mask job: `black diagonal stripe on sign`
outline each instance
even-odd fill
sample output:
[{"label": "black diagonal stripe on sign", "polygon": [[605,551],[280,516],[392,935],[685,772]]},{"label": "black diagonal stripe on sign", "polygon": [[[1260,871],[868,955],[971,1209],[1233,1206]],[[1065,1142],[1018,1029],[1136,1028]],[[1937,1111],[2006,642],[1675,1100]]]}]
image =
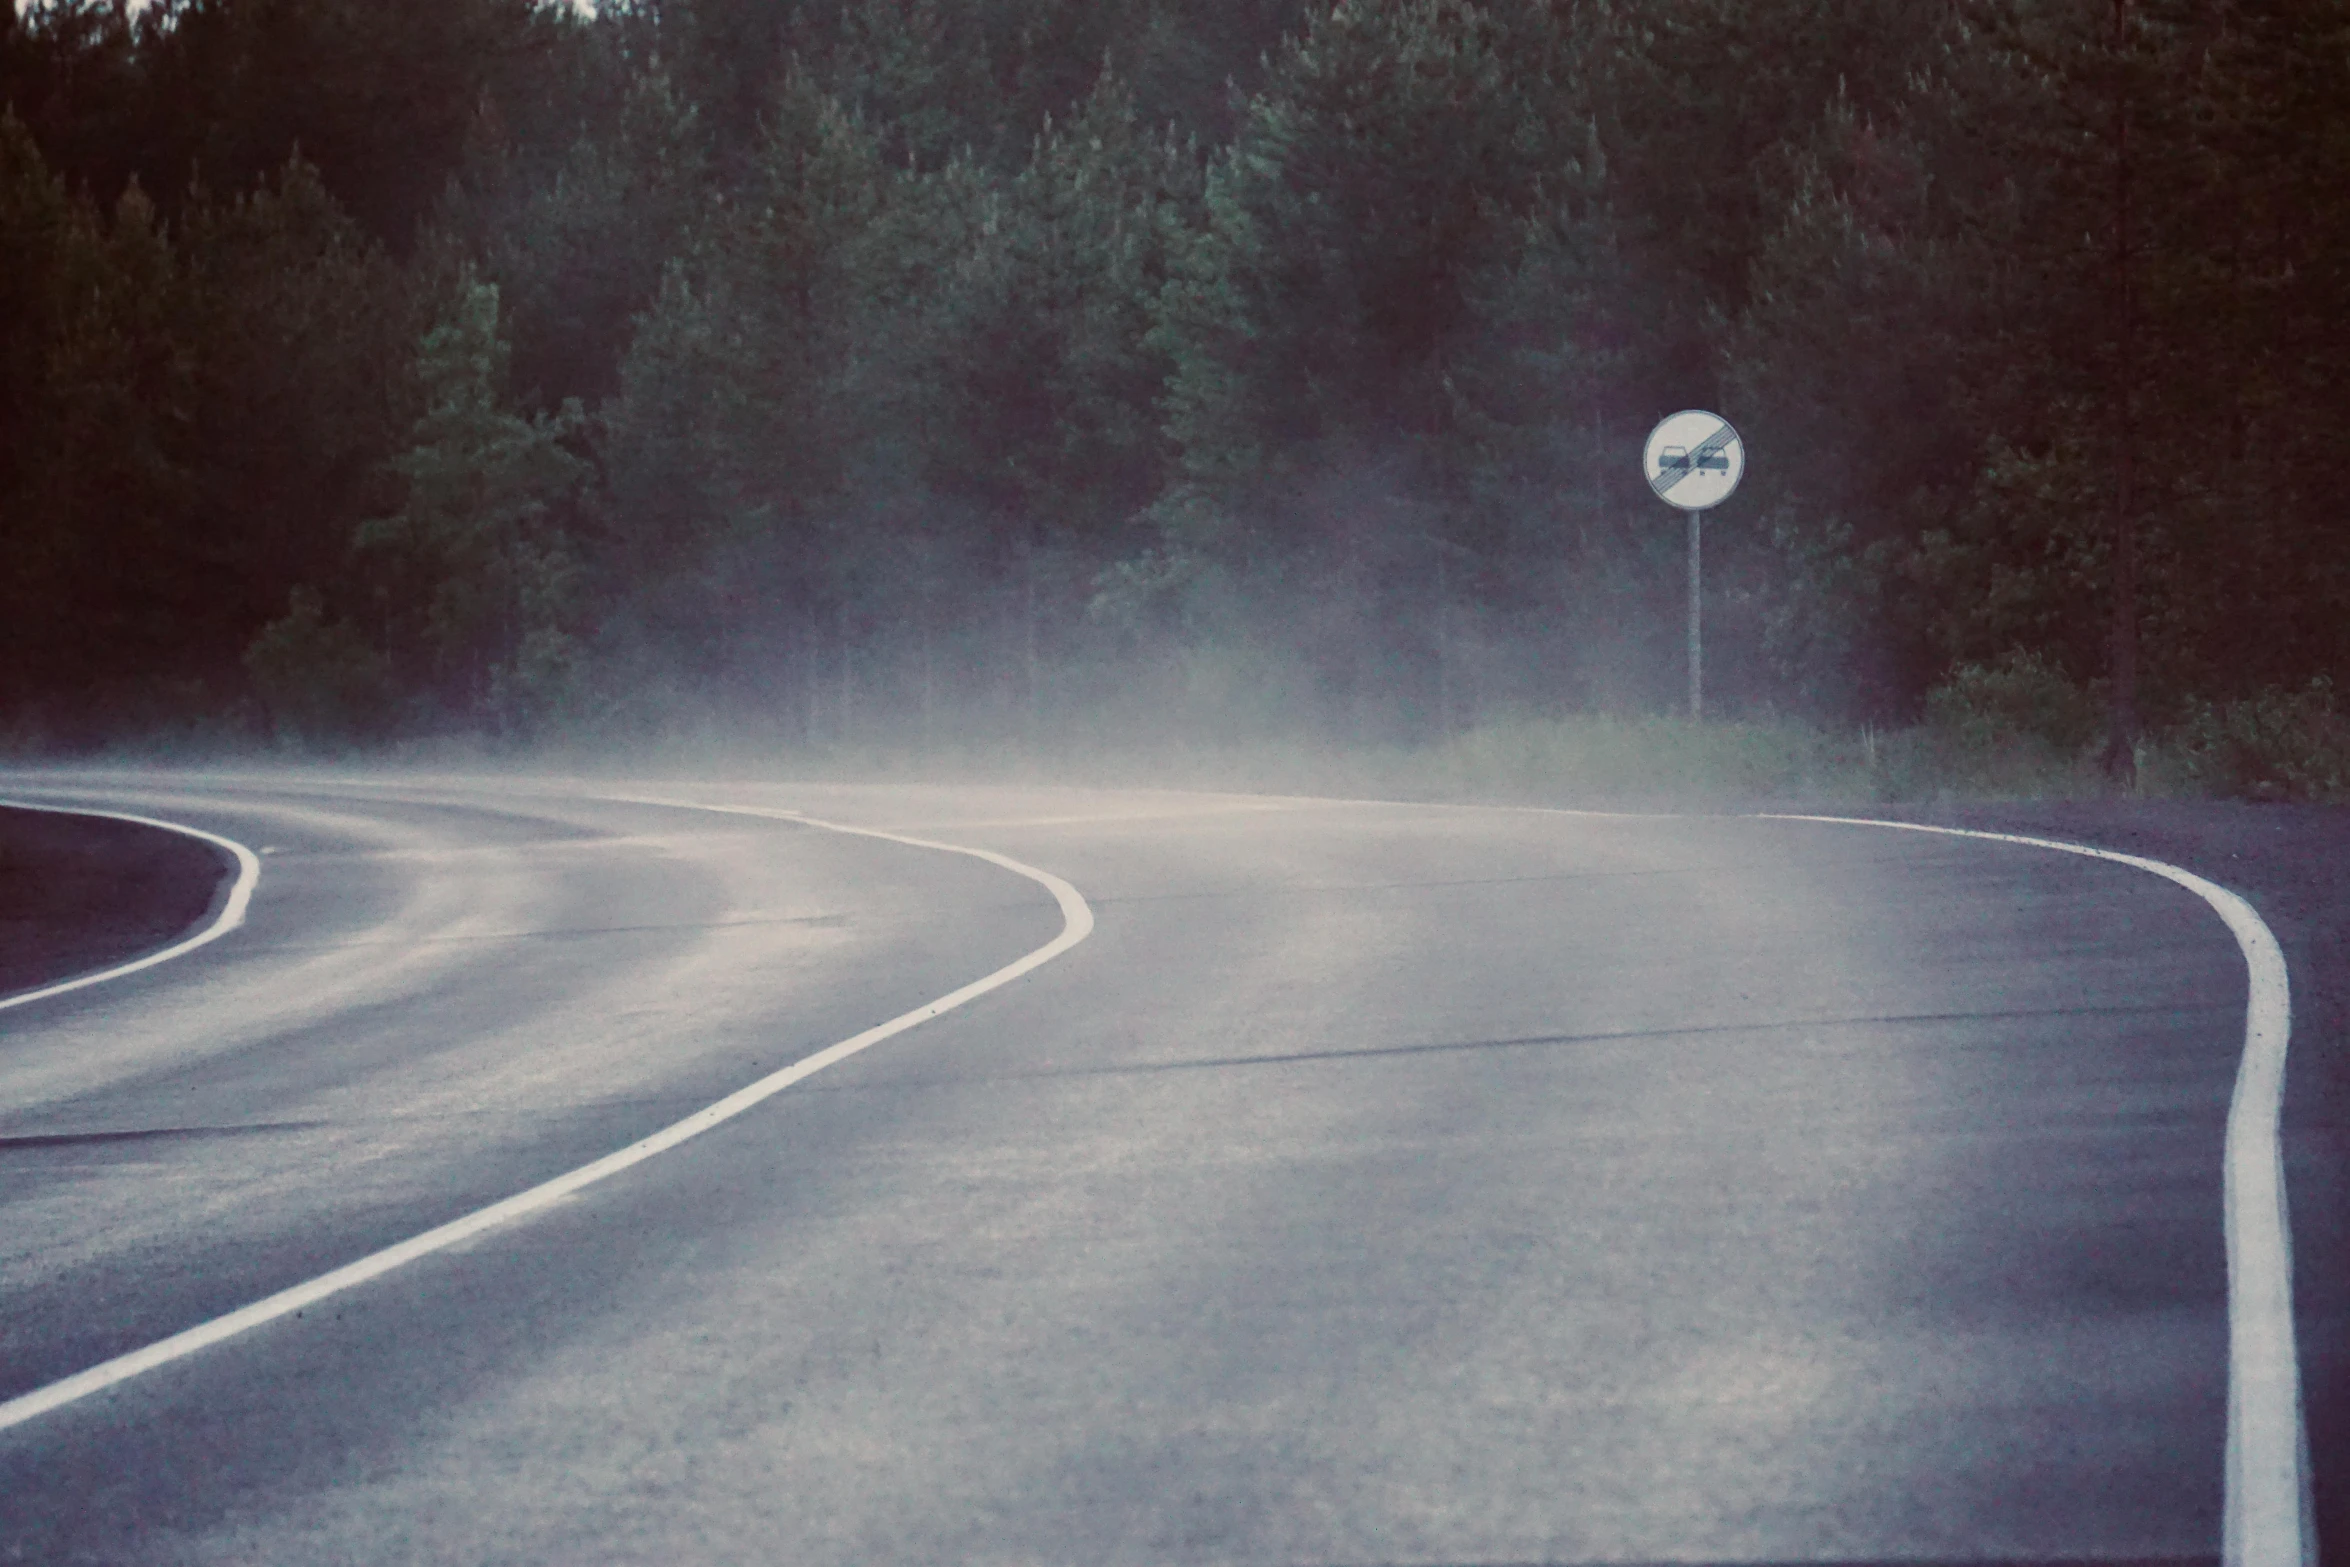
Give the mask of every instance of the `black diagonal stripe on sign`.
[{"label": "black diagonal stripe on sign", "polygon": [[1687,454],[1687,466],[1678,471],[1662,471],[1651,480],[1652,488],[1662,498],[1682,479],[1698,471],[1698,465],[1703,456],[1723,450],[1736,437],[1730,425],[1725,423]]}]

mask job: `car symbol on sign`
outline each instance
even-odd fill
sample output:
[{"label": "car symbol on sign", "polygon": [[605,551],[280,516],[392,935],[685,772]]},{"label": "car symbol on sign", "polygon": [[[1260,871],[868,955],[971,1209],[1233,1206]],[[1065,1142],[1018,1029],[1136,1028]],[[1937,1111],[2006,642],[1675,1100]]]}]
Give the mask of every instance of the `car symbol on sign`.
[{"label": "car symbol on sign", "polygon": [[[1668,445],[1662,449],[1659,459],[1659,467],[1665,471],[1689,471],[1692,465],[1690,455],[1685,447]],[[1694,464],[1698,470],[1727,472],[1729,464],[1726,452],[1718,448],[1699,452]]]}]

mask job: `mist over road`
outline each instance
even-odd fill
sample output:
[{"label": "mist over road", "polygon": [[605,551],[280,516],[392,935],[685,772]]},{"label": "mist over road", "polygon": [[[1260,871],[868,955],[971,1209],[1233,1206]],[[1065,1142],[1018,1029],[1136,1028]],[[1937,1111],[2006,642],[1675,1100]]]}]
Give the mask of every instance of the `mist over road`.
[{"label": "mist over road", "polygon": [[184,820],[264,853],[247,928],[177,962],[0,1016],[0,1401],[185,1329],[598,1158],[786,1064],[1016,961],[1064,928],[1045,888],[969,856],[618,795],[767,808],[998,852],[1073,882],[1098,924],[1065,955],[527,1219],[0,1433],[0,1561],[1394,1563],[2216,1557],[2228,1375],[2220,1149],[2244,1032],[2245,964],[2227,930],[2190,892],[2136,870],[2021,847],[1788,821],[1627,817],[1131,791],[310,778],[26,778],[7,792]]}]

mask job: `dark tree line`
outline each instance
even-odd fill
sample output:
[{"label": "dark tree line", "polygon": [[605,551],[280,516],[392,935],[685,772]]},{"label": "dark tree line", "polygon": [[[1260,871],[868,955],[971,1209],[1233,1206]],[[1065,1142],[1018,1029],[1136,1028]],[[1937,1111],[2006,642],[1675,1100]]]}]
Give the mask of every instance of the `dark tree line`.
[{"label": "dark tree line", "polygon": [[21,743],[76,743],[184,722],[333,740],[440,731],[652,730],[692,712],[790,737],[1205,713],[1299,722],[1353,738],[1427,737],[1496,711],[1665,708],[1678,687],[1678,526],[1637,478],[1639,438],[1673,408],[1719,407],[1748,437],[1749,480],[1711,529],[1713,688],[1728,709],[1900,722],[1961,671],[1994,671],[2110,708],[2120,737],[2212,700],[2308,690],[2350,651],[2350,535],[2336,514],[2350,369],[2350,0],[643,0],[582,10],[530,0],[46,0],[0,21],[0,716]]}]

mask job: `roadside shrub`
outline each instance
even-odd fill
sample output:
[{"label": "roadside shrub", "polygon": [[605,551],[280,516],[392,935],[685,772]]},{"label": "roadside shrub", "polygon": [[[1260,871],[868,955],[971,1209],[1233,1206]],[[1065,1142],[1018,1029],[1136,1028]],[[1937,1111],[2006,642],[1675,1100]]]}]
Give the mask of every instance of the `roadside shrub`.
[{"label": "roadside shrub", "polygon": [[2064,672],[2035,652],[2017,649],[1993,665],[1961,665],[1926,697],[1926,724],[1932,731],[1967,750],[1981,752],[2036,745],[2065,758],[2079,754],[2096,741],[2103,725],[2102,705],[2095,694],[2072,681]]},{"label": "roadside shrub", "polygon": [[1782,720],[1697,722],[1674,716],[1625,717],[1586,715],[1560,719],[1538,718],[1491,720],[1448,742],[1429,759],[1446,785],[1506,797],[1652,807],[1692,805],[1851,792],[1850,765],[1827,734]]},{"label": "roadside shrub", "polygon": [[388,661],[345,621],[327,621],[321,596],[311,587],[299,587],[292,592],[288,613],[264,627],[244,653],[245,668],[279,742],[292,745],[333,745],[380,737],[389,729],[396,699]]},{"label": "roadside shrub", "polygon": [[2271,690],[2228,702],[2192,702],[2167,738],[2172,766],[2194,791],[2224,797],[2326,801],[2350,800],[2350,727],[2330,680],[2320,676],[2300,691]]},{"label": "roadside shrub", "polygon": [[509,738],[528,738],[555,727],[580,724],[588,715],[585,648],[576,639],[551,626],[538,626],[524,633],[512,659],[492,669],[488,709]]}]

